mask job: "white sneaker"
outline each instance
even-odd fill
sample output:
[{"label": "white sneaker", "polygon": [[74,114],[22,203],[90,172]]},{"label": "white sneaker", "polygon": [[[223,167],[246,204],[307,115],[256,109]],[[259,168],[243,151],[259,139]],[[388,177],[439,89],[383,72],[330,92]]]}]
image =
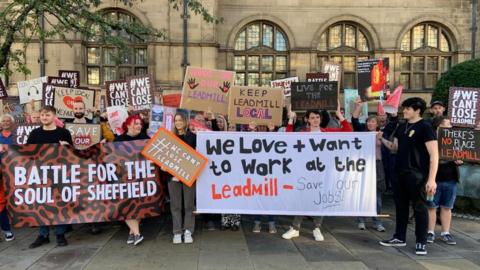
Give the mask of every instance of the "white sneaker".
[{"label": "white sneaker", "polygon": [[261,231],[261,222],[257,221],[256,222],[255,220],[254,225],[252,232],[255,233],[260,233]]},{"label": "white sneaker", "polygon": [[361,230],[366,230],[366,226],[364,222],[359,222],[358,225],[358,229]]},{"label": "white sneaker", "polygon": [[193,240],[191,232],[189,230],[185,230],[184,237],[184,243],[188,244],[193,243]]},{"label": "white sneaker", "polygon": [[297,230],[292,227],[290,227],[290,229],[282,235],[282,239],[283,238],[288,240],[291,239],[295,237],[299,237],[299,231]]},{"label": "white sneaker", "polygon": [[324,241],[324,237],[321,232],[319,228],[317,228],[313,230],[313,235],[315,239],[315,241]]},{"label": "white sneaker", "polygon": [[174,234],[173,240],[173,244],[181,244],[182,242],[182,235],[180,234]]}]

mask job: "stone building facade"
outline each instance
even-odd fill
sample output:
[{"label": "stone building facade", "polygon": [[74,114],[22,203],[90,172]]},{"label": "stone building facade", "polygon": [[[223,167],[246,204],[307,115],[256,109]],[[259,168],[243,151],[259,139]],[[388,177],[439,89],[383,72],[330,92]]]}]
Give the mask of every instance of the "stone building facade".
[{"label": "stone building facade", "polygon": [[[372,0],[205,0],[203,2],[212,13],[224,19],[223,23],[216,25],[205,23],[200,16],[191,15],[188,26],[188,60],[190,65],[237,71],[237,83],[253,85],[267,84],[272,79],[294,76],[304,79],[307,72],[319,71],[323,61],[332,61],[342,63],[344,67],[343,88],[356,88],[355,64],[358,59],[386,57],[390,58],[390,79],[392,87],[402,83],[408,91],[408,96],[414,95],[429,98],[432,89],[441,74],[456,64],[471,58],[471,0],[394,0],[388,1]],[[70,34],[70,45],[60,40],[52,39],[45,43],[46,75],[55,75],[61,69],[81,70],[81,85],[102,89],[104,81],[121,78],[128,75],[147,73],[154,74],[159,90],[180,90],[182,81],[183,35],[181,12],[172,8],[166,0],[146,0],[127,8],[118,1],[111,0],[101,6],[108,16],[115,16],[123,20],[134,19],[168,32],[168,39],[138,44],[132,39],[133,53],[121,57],[120,62],[112,60],[115,50],[91,40],[84,40],[81,36]],[[39,42],[34,42],[25,49],[27,63],[32,72],[29,76],[15,74],[8,79],[11,94],[15,94],[15,85],[17,81],[40,76],[39,53]],[[23,48],[18,44],[15,48]]]}]

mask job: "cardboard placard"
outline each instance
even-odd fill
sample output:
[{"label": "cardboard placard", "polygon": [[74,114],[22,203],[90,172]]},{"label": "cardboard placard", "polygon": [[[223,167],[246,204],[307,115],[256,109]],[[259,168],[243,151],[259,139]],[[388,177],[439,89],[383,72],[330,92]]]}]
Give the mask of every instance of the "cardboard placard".
[{"label": "cardboard placard", "polygon": [[18,145],[22,145],[27,143],[28,138],[30,134],[33,130],[38,128],[42,125],[38,123],[39,124],[19,124],[15,126],[15,130],[13,136],[14,144]]},{"label": "cardboard placard", "polygon": [[47,83],[52,85],[66,87],[71,87],[71,79],[69,78],[60,77],[56,77],[48,76]]},{"label": "cardboard placard", "polygon": [[226,115],[228,110],[228,94],[234,83],[235,72],[222,70],[207,69],[189,66],[187,68],[183,84],[180,108],[199,111],[210,111],[224,115]]},{"label": "cardboard placard", "polygon": [[272,81],[270,83],[272,88],[282,88],[284,91],[284,96],[290,96],[291,94],[291,83],[300,81],[299,80],[298,77],[293,77],[289,78]]},{"label": "cardboard placard", "polygon": [[107,116],[110,128],[117,135],[122,135],[124,131],[123,130],[122,125],[128,117],[128,113],[127,109],[123,106],[115,106],[113,107],[107,107]]},{"label": "cardboard placard", "polygon": [[1,78],[0,79],[0,99],[3,99],[8,97],[8,95],[7,90]]},{"label": "cardboard placard", "polygon": [[78,100],[82,100],[85,104],[85,117],[92,119],[95,108],[95,90],[91,90],[72,88],[59,87],[55,87],[53,94],[53,105],[57,111],[57,117],[63,119],[74,119],[73,111],[73,107],[74,101]]},{"label": "cardboard placard", "polygon": [[259,87],[241,86],[235,86],[230,90],[229,99],[229,107],[228,114],[230,123],[243,124],[247,124],[254,122],[258,125],[267,125],[271,123],[278,126],[282,125],[282,115],[284,103],[284,92],[278,88]]},{"label": "cardboard placard", "polygon": [[64,128],[71,132],[74,148],[81,150],[86,149],[100,142],[102,138],[101,126],[97,124],[86,124],[66,123]]},{"label": "cardboard placard", "polygon": [[323,65],[322,69],[323,73],[327,73],[330,82],[341,82],[342,67],[338,64],[330,62],[325,62]]},{"label": "cardboard placard", "polygon": [[[357,89],[345,89],[344,92],[344,103],[345,119],[347,119],[350,123],[351,121],[352,115],[355,109],[355,100],[359,97]],[[360,123],[365,123],[368,117],[368,105],[367,103],[363,103],[361,112],[359,118]]]},{"label": "cardboard placard", "polygon": [[129,85],[127,81],[128,80],[118,80],[116,81],[109,81],[105,82],[106,86],[106,93],[107,107],[118,106],[124,106],[128,108],[128,95]]},{"label": "cardboard placard", "polygon": [[163,95],[162,98],[162,104],[165,106],[173,107],[178,108],[180,105],[182,96],[181,93],[177,93],[175,94],[171,94]]},{"label": "cardboard placard", "polygon": [[454,87],[450,87],[449,92],[448,116],[451,120],[451,124],[454,126],[463,127],[470,127],[474,128],[480,124],[480,115],[479,111],[480,107],[480,88],[472,88]]},{"label": "cardboard placard", "polygon": [[389,89],[389,58],[385,58],[381,59],[374,59],[360,60],[357,62],[358,88],[361,99],[364,101],[381,100],[384,96],[384,92]]},{"label": "cardboard placard", "polygon": [[18,90],[19,96],[19,100],[20,104],[24,104],[28,103],[32,101],[38,101],[42,100],[43,84],[47,82],[47,77],[39,77],[41,78],[37,78],[25,81],[21,81],[17,83]]},{"label": "cardboard placard", "polygon": [[446,160],[462,160],[468,162],[480,163],[480,130],[476,130],[465,128],[439,128],[438,135],[440,158]]},{"label": "cardboard placard", "polygon": [[338,82],[303,82],[301,83],[292,83],[292,93],[291,102],[292,110],[297,111],[309,110],[314,109],[336,110],[338,105],[338,88],[337,90]]},{"label": "cardboard placard", "polygon": [[160,128],[147,144],[141,153],[148,159],[152,161],[163,169],[167,171],[182,182],[189,187],[193,185],[200,174],[208,162],[207,158],[206,158],[165,128]]},{"label": "cardboard placard", "polygon": [[19,97],[11,96],[0,100],[1,108],[0,112],[3,114],[9,114],[13,116],[15,120],[15,123],[25,123],[26,121],[25,115],[24,112],[24,107],[25,105],[20,104],[19,101]]},{"label": "cardboard placard", "polygon": [[98,144],[86,150],[77,150],[69,146],[46,144],[16,146],[11,144],[2,158],[1,168],[3,176],[1,183],[5,188],[5,198],[7,202],[7,208],[12,218],[12,224],[16,227],[47,226],[51,225],[102,222],[131,219],[141,219],[161,215],[163,206],[164,190],[159,178],[159,174],[153,163],[145,159],[140,153],[147,140],[132,141]]},{"label": "cardboard placard", "polygon": [[43,91],[42,95],[42,106],[54,106],[53,102],[54,100],[54,91],[57,86],[51,84],[43,83],[42,87]]},{"label": "cardboard placard", "polygon": [[69,78],[70,80],[70,87],[74,88],[78,88],[80,85],[80,73],[79,71],[67,70],[59,70],[59,74],[58,72],[59,77],[65,78]]},{"label": "cardboard placard", "polygon": [[318,72],[316,73],[307,73],[306,76],[306,81],[309,82],[328,82],[329,80],[329,73],[324,73]]},{"label": "cardboard placard", "polygon": [[133,113],[148,112],[150,111],[154,100],[153,92],[155,88],[155,82],[151,75],[143,75],[141,76],[131,77],[127,78],[128,88],[128,104],[132,109]]}]

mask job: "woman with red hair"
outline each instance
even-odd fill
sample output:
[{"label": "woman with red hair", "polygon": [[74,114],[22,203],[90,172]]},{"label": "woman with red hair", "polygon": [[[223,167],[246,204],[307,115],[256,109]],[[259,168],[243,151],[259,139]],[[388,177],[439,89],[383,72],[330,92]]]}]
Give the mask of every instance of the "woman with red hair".
[{"label": "woman with red hair", "polygon": [[[123,134],[115,138],[114,142],[138,140],[150,139],[146,133],[142,132],[144,123],[139,115],[130,115],[125,121],[122,125]],[[143,237],[140,232],[139,223],[140,225],[140,220],[130,219],[125,221],[129,228],[130,229],[129,234],[127,241],[127,244],[132,244],[136,246],[143,241]]]}]

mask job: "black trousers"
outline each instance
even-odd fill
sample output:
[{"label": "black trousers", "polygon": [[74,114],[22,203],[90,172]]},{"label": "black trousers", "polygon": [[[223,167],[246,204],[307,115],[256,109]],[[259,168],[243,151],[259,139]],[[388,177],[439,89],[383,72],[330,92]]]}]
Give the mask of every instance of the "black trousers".
[{"label": "black trousers", "polygon": [[414,210],[415,222],[415,226],[416,242],[419,243],[426,244],[426,240],[428,228],[428,211],[426,197],[426,178],[422,173],[413,171],[401,171],[392,183],[393,190],[396,208],[396,229],[394,237],[405,242],[409,215],[410,204]]}]

